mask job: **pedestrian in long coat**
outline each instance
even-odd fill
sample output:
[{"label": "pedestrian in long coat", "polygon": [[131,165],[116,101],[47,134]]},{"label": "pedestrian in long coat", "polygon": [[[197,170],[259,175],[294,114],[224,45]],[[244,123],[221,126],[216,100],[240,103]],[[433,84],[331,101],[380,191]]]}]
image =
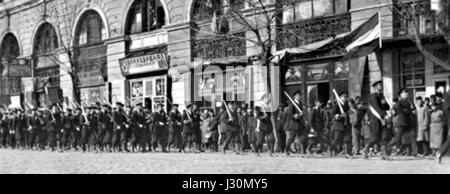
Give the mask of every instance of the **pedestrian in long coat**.
[{"label": "pedestrian in long coat", "polygon": [[421,145],[423,150],[422,154],[427,156],[428,152],[429,143],[430,139],[429,136],[430,116],[430,112],[428,106],[425,105],[421,97],[416,98],[416,106],[417,126],[417,143]]},{"label": "pedestrian in long coat", "polygon": [[432,107],[431,119],[430,130],[430,147],[433,151],[434,152],[440,149],[441,145],[443,144],[444,124],[444,112],[440,109],[439,109],[437,104],[433,104]]}]

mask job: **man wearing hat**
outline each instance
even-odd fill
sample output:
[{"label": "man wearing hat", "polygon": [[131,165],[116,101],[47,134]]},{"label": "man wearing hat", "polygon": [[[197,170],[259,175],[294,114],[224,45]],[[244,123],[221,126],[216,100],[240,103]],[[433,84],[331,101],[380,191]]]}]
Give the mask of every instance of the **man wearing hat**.
[{"label": "man wearing hat", "polygon": [[[291,148],[292,144],[300,133],[305,132],[306,126],[305,128],[305,123],[306,119],[304,115],[303,110],[299,111],[297,107],[301,109],[302,108],[301,99],[301,95],[300,91],[298,91],[294,93],[294,99],[295,105],[291,103],[288,108],[286,112],[284,114],[284,121],[285,123],[283,127],[285,131],[286,135],[286,137],[285,152],[287,156],[290,156]],[[299,144],[302,152],[305,150],[303,144]]]},{"label": "man wearing hat", "polygon": [[169,137],[168,148],[170,153],[170,147],[174,144],[177,146],[180,151],[181,151],[182,131],[182,116],[178,109],[179,105],[178,104],[174,104],[172,108],[172,110],[169,114]]},{"label": "man wearing hat", "polygon": [[27,120],[27,123],[29,135],[28,143],[29,149],[37,148],[36,142],[35,142],[39,133],[42,124],[38,114],[37,115],[37,110],[36,108],[32,108],[31,110],[31,114],[29,116]]},{"label": "man wearing hat", "polygon": [[98,129],[99,130],[97,143],[98,143],[100,147],[100,151],[104,151],[111,152],[111,139],[113,131],[112,130],[112,124],[113,118],[109,110],[109,105],[105,104],[104,104],[101,109],[97,117]]},{"label": "man wearing hat", "polygon": [[383,81],[377,81],[371,86],[376,90],[369,98],[369,110],[370,118],[371,132],[365,146],[363,150],[363,158],[368,160],[368,153],[370,148],[378,143],[381,143],[382,149],[383,159],[387,159],[387,151],[386,147],[387,141],[385,136],[387,135],[386,121],[385,118],[389,109],[389,105],[386,104],[385,98],[383,94]]},{"label": "man wearing hat", "polygon": [[125,113],[123,109],[123,104],[119,102],[117,102],[116,105],[117,108],[116,109],[113,113],[113,127],[112,146],[114,151],[122,151],[122,149],[120,146],[120,136],[122,132],[122,131],[126,130],[125,125],[127,121],[126,116],[125,118]]},{"label": "man wearing hat", "polygon": [[7,147],[7,139],[9,131],[8,130],[8,112],[4,112],[1,114],[0,121],[0,148],[4,148]]},{"label": "man wearing hat", "polygon": [[79,108],[76,108],[74,113],[71,118],[72,127],[73,129],[71,132],[70,136],[71,140],[70,144],[72,149],[78,150],[80,145],[81,132],[82,126],[82,118],[83,116],[81,115],[82,109],[78,107]]},{"label": "man wearing hat", "polygon": [[145,114],[143,110],[143,104],[141,103],[136,104],[136,109],[132,115],[133,130],[132,131],[132,139],[131,144],[132,142],[132,149],[134,153],[136,146],[139,146],[139,150],[136,151],[140,151],[143,153],[147,152],[146,151],[146,121]]},{"label": "man wearing hat", "polygon": [[[229,103],[228,106],[228,110],[227,112],[227,107],[225,107],[226,112],[225,110],[222,114],[220,118],[221,126],[225,132],[226,136],[224,144],[222,150],[224,154],[226,153],[226,149],[228,149],[229,144],[232,143],[232,140],[239,137],[238,135],[239,129],[238,116],[235,110],[235,108],[234,103]],[[236,146],[239,146],[237,145],[236,144],[234,151],[239,155],[239,151]]]},{"label": "man wearing hat", "polygon": [[397,132],[393,138],[389,143],[387,147],[389,152],[394,145],[398,145],[401,141],[403,136],[406,135],[408,140],[410,140],[411,145],[413,154],[411,155],[416,156],[417,154],[417,144],[416,140],[415,133],[412,117],[413,117],[413,112],[415,109],[414,105],[410,103],[408,89],[404,88],[399,91],[399,100],[394,107],[395,116],[397,117],[397,121],[395,126],[394,126],[397,130]]},{"label": "man wearing hat", "polygon": [[88,151],[89,142],[90,136],[92,132],[92,125],[90,118],[91,120],[92,108],[94,108],[90,106],[85,108],[86,112],[82,114],[86,114],[85,115],[81,115],[81,119],[80,123],[81,127],[81,134],[80,143],[82,151],[84,152]]},{"label": "man wearing hat", "polygon": [[180,148],[180,152],[185,152],[185,148],[190,145],[195,137],[193,128],[194,118],[195,120],[194,115],[192,109],[192,105],[188,105],[186,110],[184,112],[182,117],[183,123],[184,124],[183,127],[182,137],[183,141],[181,146]]},{"label": "man wearing hat", "polygon": [[167,128],[167,116],[163,108],[165,107],[161,104],[157,104],[158,109],[157,111],[153,113],[152,118],[153,116],[154,135],[155,135],[153,139],[152,137],[153,142],[152,142],[154,150],[156,150],[156,147],[158,143],[159,143],[162,148],[162,152],[167,152],[167,144],[169,132]]},{"label": "man wearing hat", "polygon": [[98,125],[98,121],[97,123],[99,110],[97,104],[95,104],[91,106],[91,110],[88,114],[88,119],[90,123],[89,145],[90,150],[89,148],[88,150],[93,151],[96,153],[99,151],[98,138],[99,130]]},{"label": "man wearing hat", "polygon": [[46,119],[47,120],[46,125],[47,123],[46,129],[47,127],[47,144],[51,150],[51,151],[55,151],[56,150],[57,142],[56,136],[57,134],[57,130],[61,130],[61,116],[59,113],[59,112],[58,108],[56,104],[53,104],[50,109],[51,109]]},{"label": "man wearing hat", "polygon": [[333,118],[333,123],[331,127],[332,136],[331,147],[331,152],[332,156],[336,155],[338,148],[339,145],[343,145],[344,156],[348,156],[349,155],[349,151],[350,147],[347,143],[343,141],[344,137],[344,135],[349,132],[347,131],[350,129],[348,125],[349,123],[348,110],[349,112],[348,98],[347,94],[343,92],[338,96],[340,97],[340,101],[344,103],[345,104],[341,104],[341,108],[342,107],[344,112],[343,113],[341,109],[338,101],[333,107],[331,114]]},{"label": "man wearing hat", "polygon": [[73,129],[72,118],[72,109],[68,108],[67,108],[64,113],[62,117],[62,123],[63,127],[62,136],[60,144],[60,151],[64,151],[65,150],[69,147],[70,141],[70,134],[71,134]]}]

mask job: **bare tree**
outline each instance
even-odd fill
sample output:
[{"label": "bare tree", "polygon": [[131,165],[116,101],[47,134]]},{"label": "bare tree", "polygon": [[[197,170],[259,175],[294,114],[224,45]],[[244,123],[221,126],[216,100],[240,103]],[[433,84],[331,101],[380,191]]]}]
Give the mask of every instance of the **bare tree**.
[{"label": "bare tree", "polygon": [[79,69],[75,58],[74,51],[74,43],[76,39],[75,22],[78,12],[84,4],[84,0],[59,0],[55,1],[48,2],[48,6],[49,18],[54,22],[52,22],[55,26],[57,34],[59,35],[58,48],[56,52],[54,52],[50,59],[57,64],[59,64],[62,70],[70,77],[72,85],[73,90],[73,101],[81,104],[80,90],[79,85],[80,82],[78,72],[79,74]]},{"label": "bare tree", "polygon": [[[281,28],[279,24],[282,13],[288,9],[288,5],[292,4],[292,0],[281,1],[273,0],[216,0],[207,0],[203,1],[198,1],[202,6],[211,7],[210,14],[213,14],[212,21],[212,30],[207,30],[194,26],[190,27],[194,34],[200,34],[206,37],[220,38],[241,39],[253,44],[258,51],[255,57],[259,60],[259,64],[267,70],[266,83],[267,95],[271,98],[279,94],[271,94],[272,88],[271,86],[272,80],[270,73],[276,64],[271,63],[273,57],[273,52],[277,42],[276,36],[275,36],[277,28]],[[276,127],[275,124],[276,114],[271,114],[271,118],[275,134]],[[236,36],[236,32],[252,32],[246,36]],[[298,35],[288,29],[283,29],[284,32],[288,32],[293,36],[297,37]],[[272,108],[274,113],[277,110]],[[276,135],[276,141],[279,141]],[[214,3],[218,3],[215,7]],[[238,24],[236,25],[229,25],[231,24]]]},{"label": "bare tree", "polygon": [[445,69],[450,70],[450,66],[449,61],[445,61],[437,56],[431,51],[426,48],[422,40],[424,34],[420,31],[421,27],[420,18],[425,15],[431,15],[431,17],[436,17],[437,25],[437,33],[443,36],[447,43],[450,47],[450,11],[450,0],[443,0],[435,1],[435,3],[439,3],[439,5],[433,5],[439,7],[439,10],[434,10],[430,9],[430,0],[396,0],[393,9],[394,13],[402,19],[412,25],[412,32],[411,37],[419,51],[429,60]]}]

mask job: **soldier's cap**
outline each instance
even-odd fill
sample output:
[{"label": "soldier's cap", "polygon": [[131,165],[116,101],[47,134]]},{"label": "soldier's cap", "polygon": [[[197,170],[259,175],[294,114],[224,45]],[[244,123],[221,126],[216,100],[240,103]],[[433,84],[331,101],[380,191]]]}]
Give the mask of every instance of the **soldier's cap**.
[{"label": "soldier's cap", "polygon": [[438,98],[443,98],[443,94],[441,93],[437,93],[436,96]]},{"label": "soldier's cap", "polygon": [[407,88],[403,88],[399,91],[398,95],[402,95],[401,94],[408,91],[408,89]]},{"label": "soldier's cap", "polygon": [[192,107],[194,105],[190,104],[189,104],[185,107],[188,109]]},{"label": "soldier's cap", "polygon": [[127,105],[126,108],[131,108],[129,109],[133,108],[129,105]]},{"label": "soldier's cap", "polygon": [[156,107],[164,107],[164,105],[160,103],[156,105],[158,106]]},{"label": "soldier's cap", "polygon": [[346,96],[348,94],[345,92],[341,92],[339,95],[339,96],[343,97],[341,96]]},{"label": "soldier's cap", "polygon": [[143,106],[143,104],[141,103],[137,103],[136,106]]},{"label": "soldier's cap", "polygon": [[380,81],[377,81],[372,84],[372,87],[375,87],[380,84],[384,84],[383,83],[380,79]]},{"label": "soldier's cap", "polygon": [[66,111],[72,111],[72,109],[70,108],[66,108]]},{"label": "soldier's cap", "polygon": [[296,94],[301,95],[301,91],[297,91],[292,95],[294,96],[298,95]]},{"label": "soldier's cap", "polygon": [[120,102],[116,102],[116,105],[119,106],[123,107],[124,105],[124,104]]},{"label": "soldier's cap", "polygon": [[173,104],[173,107],[179,107],[179,104]]},{"label": "soldier's cap", "polygon": [[107,108],[111,107],[107,104],[103,104],[102,107]]}]

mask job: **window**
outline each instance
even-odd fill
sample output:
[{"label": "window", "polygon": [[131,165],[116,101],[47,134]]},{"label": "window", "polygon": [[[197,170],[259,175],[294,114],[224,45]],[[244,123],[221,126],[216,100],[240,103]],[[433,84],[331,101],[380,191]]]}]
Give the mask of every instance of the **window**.
[{"label": "window", "polygon": [[413,99],[419,93],[425,90],[425,57],[419,52],[404,52],[401,56],[401,61],[402,83],[402,87],[409,88],[411,93],[410,97]]},{"label": "window", "polygon": [[58,48],[58,39],[54,29],[50,24],[46,23],[40,27],[40,28],[37,33],[34,45],[34,54],[39,55],[52,53],[54,50]]},{"label": "window", "polygon": [[316,17],[328,16],[338,14],[344,13],[348,12],[349,8],[349,0],[296,0],[294,3],[286,5],[289,6],[285,10],[283,14],[283,24],[291,23],[309,19]]},{"label": "window", "polygon": [[101,18],[97,12],[90,10],[92,11],[87,11],[80,20],[81,22],[78,27],[77,33],[77,42],[78,46],[89,44],[93,44],[101,42],[106,36],[106,31],[105,27]]},{"label": "window", "polygon": [[18,57],[19,55],[19,46],[18,42],[16,38],[13,34],[10,33],[6,35],[1,43],[0,54],[0,59],[14,59]]},{"label": "window", "polygon": [[158,29],[165,25],[165,14],[163,6],[159,0],[136,0],[130,10],[128,19],[127,34],[134,34],[139,33],[146,32]]}]

